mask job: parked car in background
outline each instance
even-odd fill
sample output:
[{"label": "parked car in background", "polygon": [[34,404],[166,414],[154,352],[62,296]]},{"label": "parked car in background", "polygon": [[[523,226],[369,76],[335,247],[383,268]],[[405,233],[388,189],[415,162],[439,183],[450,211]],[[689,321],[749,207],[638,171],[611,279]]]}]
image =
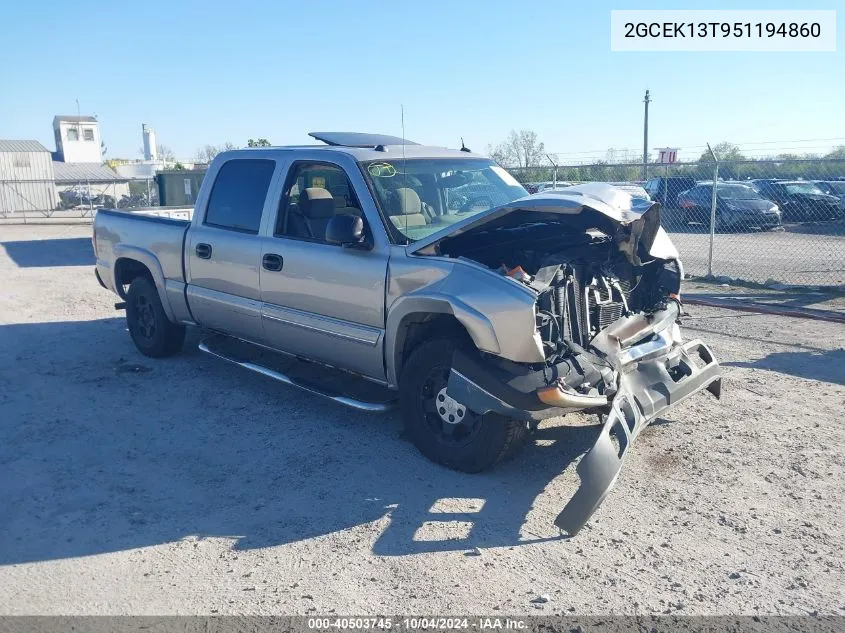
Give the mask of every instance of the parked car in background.
[{"label": "parked car in background", "polygon": [[845,216],[845,180],[834,180],[824,181],[818,180],[816,181],[812,181],[818,188],[828,195],[836,196],[840,201],[840,208],[841,212],[840,217]]},{"label": "parked car in background", "polygon": [[686,191],[692,188],[696,185],[696,180],[691,177],[659,177],[650,179],[645,183],[644,188],[652,201],[658,202],[665,207],[678,207],[677,197],[681,192]]},{"label": "parked car in background", "polygon": [[522,185],[526,190],[530,194],[534,194],[538,192],[540,183],[533,182],[529,183],[522,183]]},{"label": "parked car in background", "polygon": [[[753,229],[751,228],[769,229],[781,225],[781,215],[778,206],[773,202],[764,198],[753,188],[743,184],[728,182],[717,182],[716,187],[716,230],[723,231]],[[678,195],[679,206],[683,209],[683,216],[685,224],[696,223],[710,227],[713,187],[713,182],[703,182]]]},{"label": "parked car in background", "polygon": [[823,221],[835,219],[840,217],[840,199],[835,196],[826,194],[818,185],[809,181],[787,181],[764,179],[753,181],[756,190],[764,197],[776,203],[781,210],[783,221]]},{"label": "parked car in background", "polygon": [[540,193],[555,190],[559,190],[568,187],[572,186],[572,182],[562,181],[548,181],[546,182],[538,183],[537,191],[534,193]]}]

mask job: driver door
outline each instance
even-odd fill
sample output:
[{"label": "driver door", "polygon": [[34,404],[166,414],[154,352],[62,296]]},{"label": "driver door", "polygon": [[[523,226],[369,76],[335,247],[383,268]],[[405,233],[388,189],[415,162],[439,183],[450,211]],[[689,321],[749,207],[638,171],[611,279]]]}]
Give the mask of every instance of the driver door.
[{"label": "driver door", "polygon": [[[388,259],[388,248],[375,244],[371,249],[347,248],[325,242],[325,227],[333,213],[358,214],[363,216],[358,196],[342,166],[329,161],[308,161],[292,162],[286,179],[276,222],[271,235],[262,239],[260,280],[264,337],[268,344],[281,350],[380,380],[385,379],[383,353],[385,317],[385,283]],[[309,195],[321,203],[319,207],[312,205],[304,198]],[[372,237],[365,219],[365,233]]]}]

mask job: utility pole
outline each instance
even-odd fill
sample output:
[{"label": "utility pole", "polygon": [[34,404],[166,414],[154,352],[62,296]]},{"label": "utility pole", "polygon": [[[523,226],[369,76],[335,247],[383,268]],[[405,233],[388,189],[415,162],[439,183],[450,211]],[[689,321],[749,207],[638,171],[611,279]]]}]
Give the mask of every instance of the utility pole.
[{"label": "utility pole", "polygon": [[648,108],[651,100],[649,90],[646,90],[644,100],[644,113],[643,158],[643,180],[648,180]]}]

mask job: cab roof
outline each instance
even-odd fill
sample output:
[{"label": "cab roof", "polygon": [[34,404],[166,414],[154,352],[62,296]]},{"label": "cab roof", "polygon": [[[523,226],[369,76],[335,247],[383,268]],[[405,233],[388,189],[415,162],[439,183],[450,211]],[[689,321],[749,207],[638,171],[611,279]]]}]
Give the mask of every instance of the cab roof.
[{"label": "cab roof", "polygon": [[397,160],[403,158],[468,158],[483,159],[487,157],[464,150],[458,150],[439,147],[422,145],[412,141],[389,135],[352,132],[310,132],[310,136],[327,144],[324,145],[273,146],[264,148],[248,148],[251,150],[281,150],[285,151],[298,150],[313,150],[344,153],[352,156],[356,161],[363,162],[377,160]]}]

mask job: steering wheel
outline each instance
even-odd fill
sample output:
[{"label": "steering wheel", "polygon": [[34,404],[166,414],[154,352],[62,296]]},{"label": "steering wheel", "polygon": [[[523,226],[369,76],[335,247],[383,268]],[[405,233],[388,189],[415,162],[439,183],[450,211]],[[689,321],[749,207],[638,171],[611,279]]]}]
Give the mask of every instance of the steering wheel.
[{"label": "steering wheel", "polygon": [[471,211],[474,206],[478,203],[486,203],[486,208],[492,208],[494,205],[491,197],[486,195],[479,195],[467,198],[459,208],[458,213],[465,213]]}]

